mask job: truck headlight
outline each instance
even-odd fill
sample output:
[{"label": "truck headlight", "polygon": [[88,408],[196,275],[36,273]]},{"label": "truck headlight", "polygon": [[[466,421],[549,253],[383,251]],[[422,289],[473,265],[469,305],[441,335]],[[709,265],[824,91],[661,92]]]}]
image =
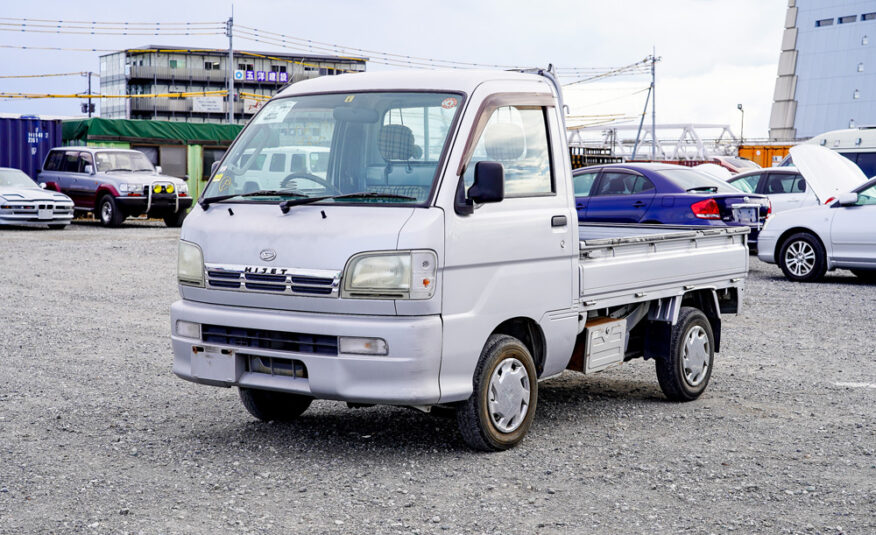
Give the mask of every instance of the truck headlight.
[{"label": "truck headlight", "polygon": [[348,262],[343,275],[344,282],[342,290],[342,297],[351,298],[393,299],[428,299],[434,295],[437,271],[437,255],[431,251],[403,251],[399,252],[373,252],[363,253],[353,256]]},{"label": "truck headlight", "polygon": [[193,243],[181,240],[180,239],[178,251],[178,281],[182,284],[204,287],[204,266],[203,255],[200,247]]},{"label": "truck headlight", "polygon": [[119,185],[119,191],[122,193],[127,193],[129,194],[134,193],[138,193],[142,194],[144,188],[143,184],[127,183],[123,183]]},{"label": "truck headlight", "polygon": [[179,184],[178,184],[176,188],[179,194],[186,194],[188,193],[188,189],[187,184],[183,183]]}]

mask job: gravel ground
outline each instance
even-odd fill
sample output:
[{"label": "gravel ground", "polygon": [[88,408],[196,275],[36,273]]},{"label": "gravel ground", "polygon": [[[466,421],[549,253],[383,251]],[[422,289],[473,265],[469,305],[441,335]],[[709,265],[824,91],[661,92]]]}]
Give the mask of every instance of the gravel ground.
[{"label": "gravel ground", "polygon": [[528,438],[513,451],[481,455],[465,449],[452,419],[389,406],[350,410],[342,403],[319,401],[295,424],[258,424],[242,409],[235,390],[194,385],[172,376],[168,307],[176,299],[175,264],[177,230],[146,222],[131,222],[115,231],[80,222],[63,231],[1,230],[0,239],[0,533],[647,533],[876,533],[876,372],[872,337],[876,323],[876,285],[862,284],[847,272],[832,273],[820,284],[803,285],[786,282],[777,268],[753,259],[743,315],[725,318],[723,345],[707,392],[700,400],[684,405],[663,401],[651,362],[637,361],[590,377],[570,372],[541,384],[537,416]]}]

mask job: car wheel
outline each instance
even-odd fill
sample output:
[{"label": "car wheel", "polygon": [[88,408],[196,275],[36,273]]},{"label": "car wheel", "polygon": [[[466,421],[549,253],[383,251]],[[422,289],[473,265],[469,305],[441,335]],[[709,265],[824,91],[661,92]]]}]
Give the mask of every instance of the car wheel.
[{"label": "car wheel", "polygon": [[111,195],[104,195],[100,200],[98,206],[98,213],[99,219],[102,225],[108,227],[117,227],[121,225],[125,218],[114,199]]},{"label": "car wheel", "polygon": [[876,282],[876,270],[871,270],[853,269],[852,272],[855,276],[859,278],[863,281],[870,282]]},{"label": "car wheel", "polygon": [[785,240],[780,248],[778,262],[786,278],[796,282],[810,282],[822,279],[827,269],[825,250],[818,238],[809,233],[801,232],[792,235]]},{"label": "car wheel", "polygon": [[186,210],[180,210],[179,212],[163,216],[163,219],[167,227],[177,228],[182,226],[184,220],[187,214]]},{"label": "car wheel", "polygon": [[457,407],[457,423],[463,439],[472,448],[484,451],[497,451],[509,449],[521,441],[529,430],[536,410],[538,384],[534,361],[529,351],[521,341],[509,335],[491,335],[484,347],[473,377],[473,395]]},{"label": "car wheel", "polygon": [[251,415],[262,421],[281,421],[286,422],[294,420],[306,411],[312,403],[313,398],[306,396],[290,393],[244,388],[239,388],[239,393],[242,404]]},{"label": "car wheel", "polygon": [[691,307],[682,307],[677,323],[672,327],[667,355],[654,359],[659,386],[668,399],[675,401],[690,401],[699,397],[706,388],[710,379],[714,357],[714,335],[708,318],[698,309]]}]

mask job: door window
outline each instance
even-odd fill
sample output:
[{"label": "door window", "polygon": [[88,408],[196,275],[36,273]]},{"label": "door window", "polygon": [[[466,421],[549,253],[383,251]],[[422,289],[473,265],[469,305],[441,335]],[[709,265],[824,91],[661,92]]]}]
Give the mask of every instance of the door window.
[{"label": "door window", "polygon": [[64,159],[63,159],[61,171],[70,172],[74,173],[79,172],[79,153],[77,152],[69,151],[64,153]]},{"label": "door window", "polygon": [[46,161],[44,170],[49,171],[58,171],[62,169],[64,157],[64,152],[60,151],[51,151]]},{"label": "door window", "polygon": [[864,191],[859,192],[858,197],[857,205],[876,205],[876,183],[868,188],[863,190]]},{"label": "door window", "polygon": [[805,193],[807,190],[805,179],[800,174],[795,175],[795,180],[793,184],[791,192],[794,193]]},{"label": "door window", "polygon": [[756,174],[734,179],[729,181],[731,185],[746,193],[754,193],[757,189],[758,183],[762,175],[760,174]]},{"label": "door window", "polygon": [[85,165],[91,165],[93,170],[93,160],[91,154],[83,151],[80,155],[80,159],[79,172],[85,172]]},{"label": "door window", "polygon": [[[640,176],[624,172],[607,171],[603,173],[596,196],[607,196],[628,195],[636,193],[637,182]],[[653,189],[653,184],[650,184],[650,188]],[[644,183],[641,187],[645,187]]]},{"label": "door window", "polygon": [[550,194],[555,191],[553,182],[546,122],[544,109],[540,107],[508,106],[494,110],[477,144],[470,163],[466,169],[464,177],[466,187],[473,185],[475,164],[480,161],[493,161],[503,164],[504,172],[506,197],[520,197]]},{"label": "door window", "polygon": [[590,196],[593,185],[598,175],[598,171],[595,172],[583,173],[573,176],[574,190],[576,197]]},{"label": "door window", "polygon": [[775,194],[792,193],[792,192],[797,175],[787,174],[778,174],[774,173],[769,175],[766,185],[765,192],[767,194]]}]

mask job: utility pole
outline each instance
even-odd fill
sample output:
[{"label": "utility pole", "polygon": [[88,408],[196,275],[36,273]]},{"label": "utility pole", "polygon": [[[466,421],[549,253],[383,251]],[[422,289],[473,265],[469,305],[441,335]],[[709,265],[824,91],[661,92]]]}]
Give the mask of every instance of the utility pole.
[{"label": "utility pole", "polygon": [[92,116],[92,101],[91,96],[92,92],[91,79],[93,74],[90,70],[87,74],[88,82],[88,94],[89,96],[87,101],[88,117],[91,118]]},{"label": "utility pole", "polygon": [[234,70],[233,65],[234,61],[233,48],[233,4],[232,6],[232,16],[226,21],[226,34],[229,39],[229,41],[227,75],[227,86],[228,90],[227,94],[228,110],[228,120],[230,124],[234,124]]},{"label": "utility pole", "polygon": [[651,98],[652,126],[651,132],[652,136],[651,151],[651,159],[653,162],[656,158],[656,91],[655,64],[660,59],[656,57],[656,47],[652,48],[651,63],[651,89],[650,94]]}]

